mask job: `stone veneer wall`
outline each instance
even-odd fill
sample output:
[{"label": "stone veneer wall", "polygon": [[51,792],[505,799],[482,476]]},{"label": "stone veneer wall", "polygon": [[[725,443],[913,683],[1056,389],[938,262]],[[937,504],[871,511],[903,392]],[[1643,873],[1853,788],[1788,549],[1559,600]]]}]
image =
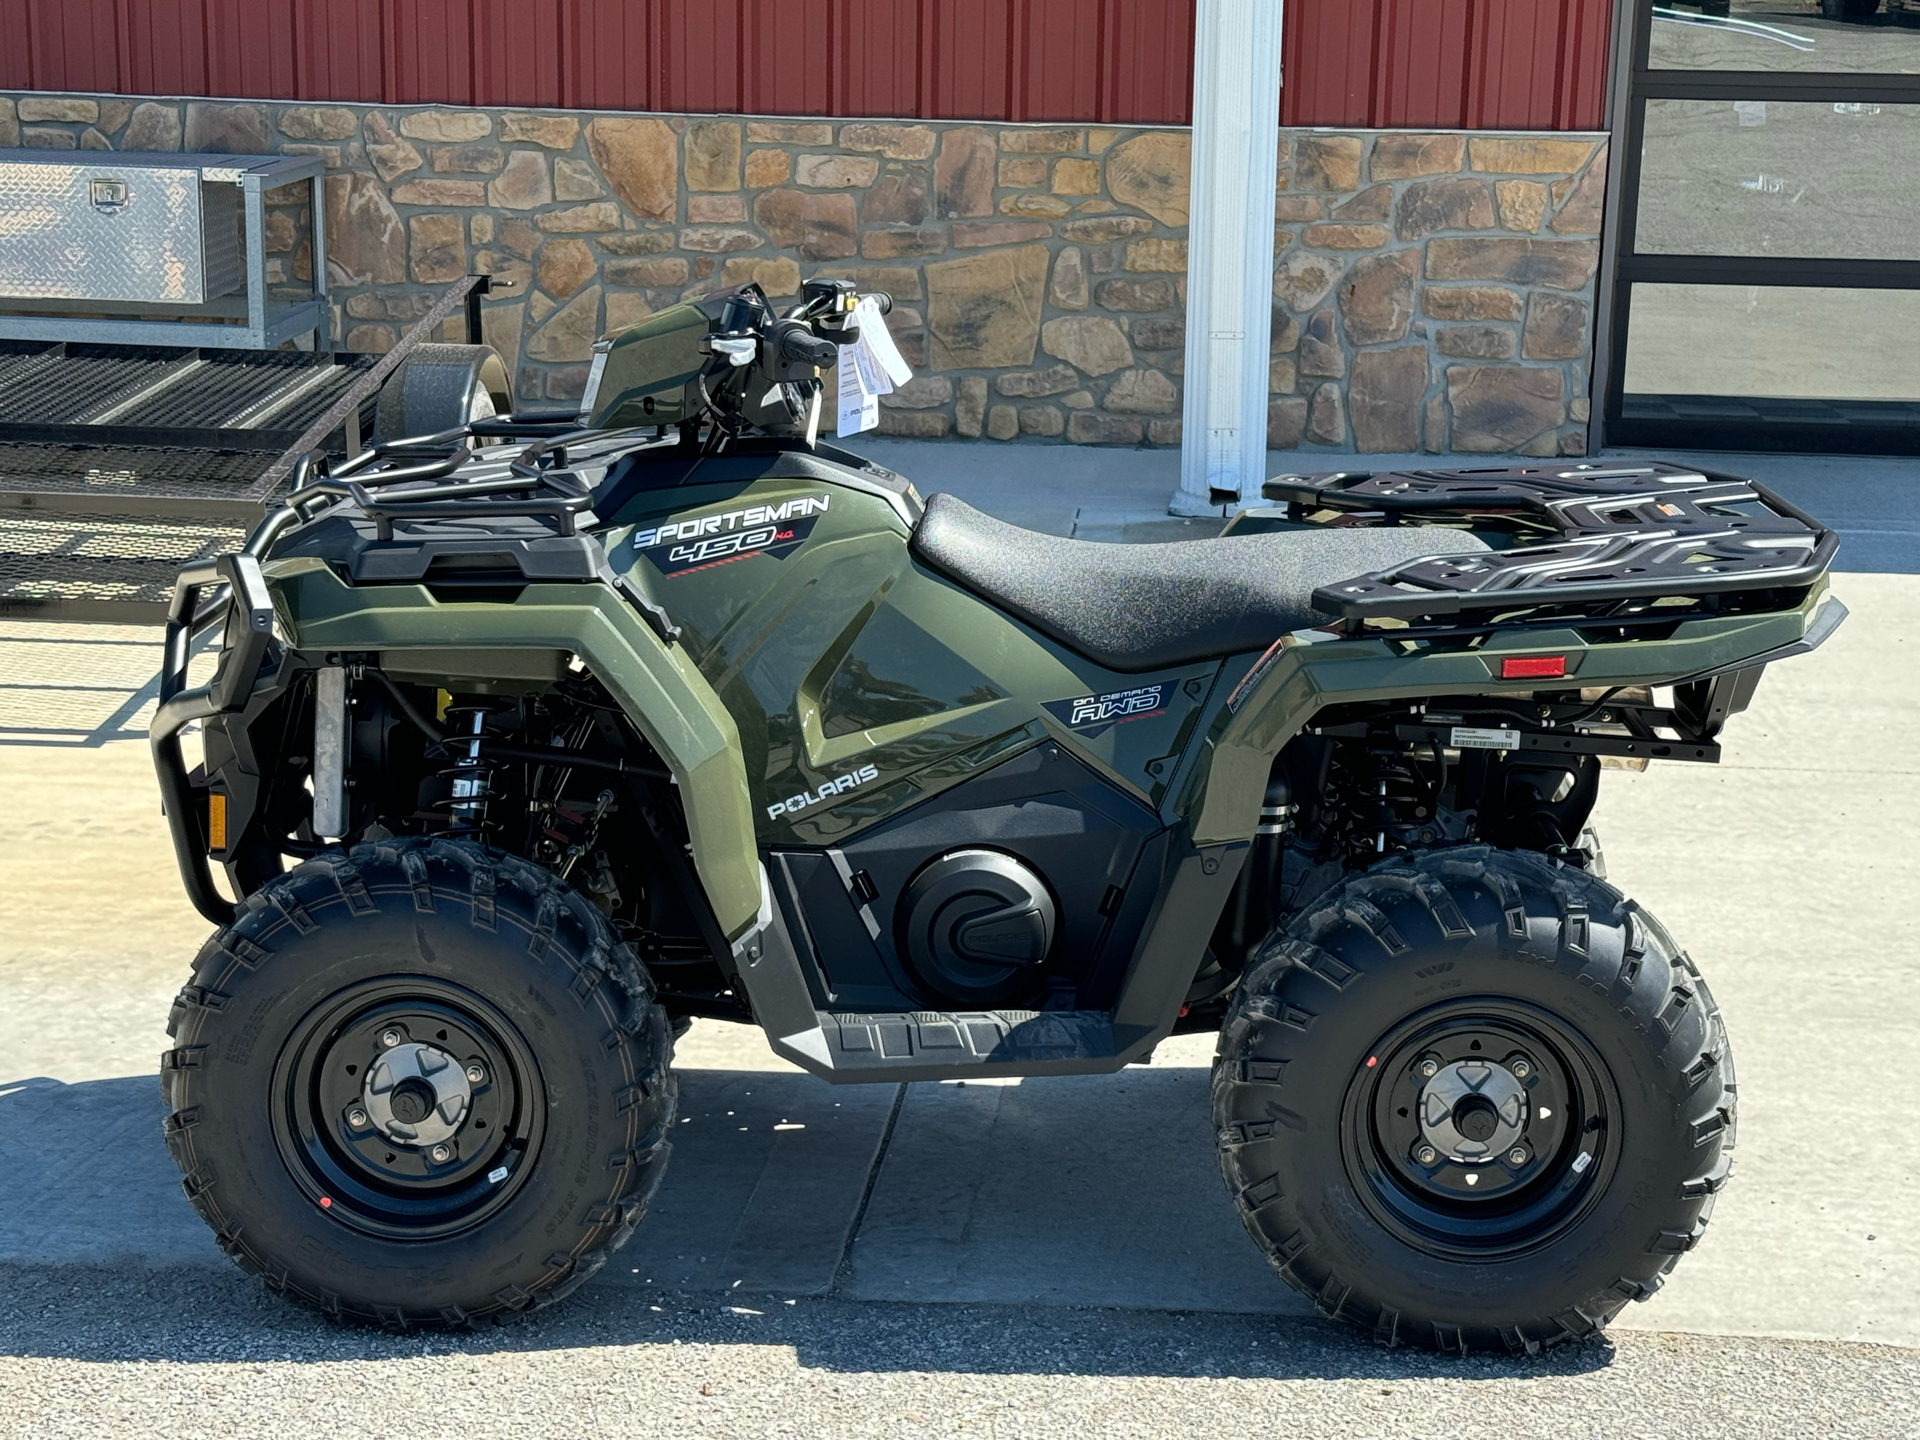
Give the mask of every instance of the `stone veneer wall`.
[{"label": "stone veneer wall", "polygon": [[[1185,130],[668,116],[157,100],[18,94],[0,98],[0,143],[53,148],[321,153],[328,164],[326,219],[336,338],[354,350],[385,350],[444,283],[477,269],[514,283],[485,309],[489,338],[512,360],[523,401],[568,400],[580,394],[591,340],[693,292],[755,279],[774,297],[795,294],[803,274],[841,274],[896,298],[891,324],[917,378],[883,403],[882,433],[1166,445],[1180,442],[1188,186]],[[1579,453],[1584,449],[1605,136],[1297,130],[1281,135],[1268,442],[1277,449]],[[273,213],[267,238],[275,277],[291,283],[311,275],[298,205]]]}]

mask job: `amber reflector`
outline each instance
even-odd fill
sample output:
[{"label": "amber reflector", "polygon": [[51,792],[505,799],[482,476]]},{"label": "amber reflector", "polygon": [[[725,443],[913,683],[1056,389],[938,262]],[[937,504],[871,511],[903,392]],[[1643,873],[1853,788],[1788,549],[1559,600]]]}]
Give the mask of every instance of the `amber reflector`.
[{"label": "amber reflector", "polygon": [[1552,678],[1565,676],[1565,655],[1513,657],[1503,659],[1501,663],[1501,679]]},{"label": "amber reflector", "polygon": [[227,847],[226,796],[220,792],[214,791],[209,793],[208,808],[208,846],[211,851],[222,851]]}]

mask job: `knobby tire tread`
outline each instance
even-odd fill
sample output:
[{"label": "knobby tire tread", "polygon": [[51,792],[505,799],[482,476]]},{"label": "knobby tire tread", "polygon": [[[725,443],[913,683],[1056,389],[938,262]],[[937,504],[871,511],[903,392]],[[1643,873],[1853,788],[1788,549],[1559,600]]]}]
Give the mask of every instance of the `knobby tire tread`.
[{"label": "knobby tire tread", "polygon": [[[232,1261],[290,1300],[334,1318],[397,1330],[470,1328],[550,1306],[589,1280],[631,1236],[664,1178],[678,1094],[669,1063],[673,1036],[644,967],[595,906],[552,873],[512,855],[460,840],[402,838],[357,846],[304,862],[244,899],[232,924],[215,932],[203,946],[169,1014],[168,1031],[176,1045],[163,1055],[160,1074],[165,1145],[182,1174],[182,1190]],[[527,934],[525,964],[552,970],[575,1002],[597,1007],[606,1030],[602,1048],[616,1063],[623,1090],[616,1109],[626,1128],[607,1156],[608,1194],[585,1210],[570,1236],[555,1234],[553,1250],[528,1272],[506,1281],[484,1303],[424,1310],[353,1304],[334,1294],[297,1283],[220,1210],[218,1166],[195,1147],[196,1083],[209,1047],[201,1033],[224,1008],[238,977],[283,963],[275,942],[304,938],[381,913],[380,897],[399,897],[415,913],[463,916],[477,930],[496,932],[503,921]],[[564,912],[590,940],[578,950],[554,943],[555,926]]]},{"label": "knobby tire tread", "polygon": [[[1596,1334],[1630,1300],[1649,1299],[1684,1253],[1697,1246],[1730,1170],[1737,1122],[1733,1063],[1721,1014],[1697,968],[1651,915],[1587,872],[1537,854],[1465,846],[1391,861],[1346,880],[1267,942],[1247,969],[1223,1025],[1211,1085],[1222,1176],[1247,1229],[1278,1273],[1324,1315],[1355,1325],[1386,1345],[1411,1344],[1459,1354],[1474,1349],[1530,1353]],[[1550,967],[1601,995],[1662,1063],[1692,1129],[1697,1164],[1647,1223],[1645,1250],[1606,1285],[1560,1310],[1507,1326],[1474,1325],[1445,1314],[1411,1315],[1365,1293],[1359,1277],[1338,1275],[1321,1256],[1323,1246],[1266,1165],[1244,1168],[1241,1157],[1305,1127],[1288,1100],[1297,1093],[1288,1041],[1309,1036],[1315,1018],[1348,1000],[1370,977],[1356,955],[1370,946],[1381,959],[1403,954],[1409,944],[1395,918],[1418,906],[1436,935],[1436,950],[1477,938],[1467,919],[1478,891],[1503,959]],[[1258,1106],[1271,1118],[1250,1122],[1242,1117]],[[1278,1225],[1265,1222],[1262,1211],[1287,1215]],[[1309,1083],[1345,1085],[1338,1082],[1316,1073]]]}]

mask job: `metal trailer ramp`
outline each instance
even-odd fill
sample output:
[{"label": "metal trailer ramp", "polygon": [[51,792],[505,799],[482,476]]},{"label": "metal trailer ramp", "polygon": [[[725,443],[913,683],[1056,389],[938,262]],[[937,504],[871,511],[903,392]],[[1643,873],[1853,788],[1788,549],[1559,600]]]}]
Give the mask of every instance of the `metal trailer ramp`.
[{"label": "metal trailer ramp", "polygon": [[283,491],[300,454],[354,454],[372,431],[380,387],[405,358],[465,300],[468,339],[478,344],[478,297],[486,291],[486,276],[471,276],[449,287],[393,350],[383,355],[0,339],[0,616],[125,623],[163,623],[177,572],[188,563],[234,549]]}]

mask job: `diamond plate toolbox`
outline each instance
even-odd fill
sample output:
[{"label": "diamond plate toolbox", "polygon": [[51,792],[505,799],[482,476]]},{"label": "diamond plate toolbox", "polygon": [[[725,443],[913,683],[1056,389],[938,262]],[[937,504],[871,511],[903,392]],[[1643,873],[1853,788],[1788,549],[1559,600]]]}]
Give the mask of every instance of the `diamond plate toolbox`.
[{"label": "diamond plate toolbox", "polygon": [[203,169],[207,157],[123,154],[80,160],[67,155],[50,159],[44,151],[0,149],[0,298],[199,305],[241,288],[241,190],[230,175]]}]

